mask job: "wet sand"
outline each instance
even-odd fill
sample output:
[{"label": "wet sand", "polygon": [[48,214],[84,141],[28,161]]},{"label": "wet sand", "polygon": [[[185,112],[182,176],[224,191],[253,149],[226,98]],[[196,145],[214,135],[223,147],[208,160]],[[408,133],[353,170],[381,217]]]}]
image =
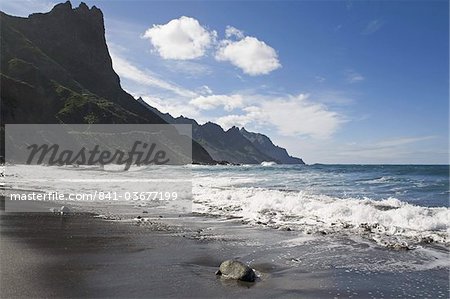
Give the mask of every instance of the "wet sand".
[{"label": "wet sand", "polygon": [[[258,229],[242,225],[239,221],[196,217],[185,217],[178,219],[151,219],[147,222],[125,221],[106,221],[84,213],[62,216],[49,213],[7,213],[1,212],[1,277],[0,290],[3,298],[39,297],[100,297],[133,298],[142,297],[161,298],[165,297],[192,298],[336,298],[406,298],[411,297],[448,298],[448,269],[435,269],[419,271],[402,270],[386,271],[376,271],[376,263],[388,263],[392,257],[409,259],[406,253],[383,250],[368,252],[366,245],[337,239],[344,247],[322,246],[333,239],[324,238],[297,237],[294,232],[282,232],[269,229]],[[236,258],[252,265],[260,277],[256,283],[230,281],[213,275],[222,260]],[[355,260],[360,262],[355,266],[350,263]],[[356,251],[350,256],[348,249]],[[360,265],[368,265],[364,270]]]},{"label": "wet sand", "polygon": [[[221,248],[221,242],[203,241],[181,236],[176,236],[166,231],[155,231],[146,227],[141,227],[115,222],[105,222],[88,215],[61,216],[48,214],[18,214],[2,213],[1,218],[1,250],[2,254],[1,267],[1,293],[3,298],[36,297],[187,297],[227,297],[231,296],[262,297],[274,296],[281,297],[295,297],[294,294],[306,294],[308,287],[302,292],[300,285],[278,290],[270,283],[261,289],[261,283],[248,283],[224,280],[213,275],[221,261],[232,256]],[[304,279],[312,275],[303,273]]]}]

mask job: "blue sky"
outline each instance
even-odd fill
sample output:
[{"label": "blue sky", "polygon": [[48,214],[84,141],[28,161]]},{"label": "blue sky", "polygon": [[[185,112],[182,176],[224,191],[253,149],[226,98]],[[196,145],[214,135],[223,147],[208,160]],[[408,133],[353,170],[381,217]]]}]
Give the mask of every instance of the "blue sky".
[{"label": "blue sky", "polygon": [[[121,77],[122,87],[136,97],[142,96],[146,101],[164,112],[195,118],[200,122],[214,121],[227,128],[234,125],[267,134],[277,144],[287,148],[290,153],[302,157],[308,163],[448,163],[449,65],[449,12],[448,1],[167,1],[84,1],[90,6],[95,5],[104,11],[106,34],[115,69]],[[2,1],[1,10],[11,14],[25,16],[32,12],[47,12],[54,3],[43,1],[29,0],[25,1]],[[73,7],[78,6],[79,1],[72,1]]]}]

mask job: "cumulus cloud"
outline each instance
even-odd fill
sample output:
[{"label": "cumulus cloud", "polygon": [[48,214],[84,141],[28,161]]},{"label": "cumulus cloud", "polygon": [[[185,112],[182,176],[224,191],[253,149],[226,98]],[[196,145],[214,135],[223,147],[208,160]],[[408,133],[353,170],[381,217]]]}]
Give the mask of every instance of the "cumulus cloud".
[{"label": "cumulus cloud", "polygon": [[238,39],[240,39],[244,38],[244,32],[232,26],[227,26],[225,32],[225,34],[226,38],[230,38],[234,37]]},{"label": "cumulus cloud", "polygon": [[216,119],[216,122],[224,128],[229,128],[233,126],[243,127],[250,123],[262,123],[263,114],[260,107],[254,106],[250,106],[243,109],[247,114],[235,115],[237,114],[223,116]]},{"label": "cumulus cloud", "polygon": [[264,42],[254,37],[247,36],[237,41],[228,40],[222,41],[215,57],[217,61],[228,61],[235,66],[241,69],[245,73],[253,76],[267,74],[281,67],[276,51]]},{"label": "cumulus cloud", "polygon": [[[227,26],[225,32],[226,39],[217,43],[217,32],[209,30],[200,24],[196,19],[184,16],[171,20],[167,24],[155,25],[145,31],[142,38],[149,39],[155,50],[163,59],[186,60],[195,59],[206,55],[208,49],[214,45],[218,45],[215,57],[217,61],[227,61],[239,68],[245,73],[253,76],[267,74],[281,67],[276,51],[270,46],[255,37],[249,36],[245,36],[242,31],[232,26]],[[193,65],[189,65],[189,71]]]},{"label": "cumulus cloud", "polygon": [[190,101],[190,104],[200,109],[204,110],[208,110],[223,106],[226,111],[230,111],[236,108],[243,107],[243,97],[238,94],[235,95],[214,95],[200,96],[195,98]]},{"label": "cumulus cloud", "polygon": [[337,112],[331,111],[323,104],[315,103],[308,99],[308,95],[301,94],[287,99],[280,99],[264,102],[261,107],[263,111],[268,112],[267,117],[269,122],[276,126],[280,134],[288,136],[300,135],[304,135],[319,139],[329,138],[338,128],[342,124],[344,120]]},{"label": "cumulus cloud", "polygon": [[184,16],[183,16],[178,19],[174,19],[163,25],[154,25],[143,34],[143,38],[149,39],[154,48],[163,59],[177,59],[181,60],[194,59],[203,56],[208,48],[214,41],[217,35],[215,31],[210,31],[201,25],[196,19]]},{"label": "cumulus cloud", "polygon": [[245,113],[228,115],[220,117],[215,121],[227,128],[234,126],[244,126],[248,124],[267,125],[275,127],[280,135],[289,136],[308,136],[317,139],[325,139],[333,135],[340,126],[345,120],[343,116],[336,112],[330,110],[323,104],[313,102],[309,99],[309,95],[301,94],[295,96],[288,96],[272,99],[265,97],[260,97],[259,103],[242,109]]}]

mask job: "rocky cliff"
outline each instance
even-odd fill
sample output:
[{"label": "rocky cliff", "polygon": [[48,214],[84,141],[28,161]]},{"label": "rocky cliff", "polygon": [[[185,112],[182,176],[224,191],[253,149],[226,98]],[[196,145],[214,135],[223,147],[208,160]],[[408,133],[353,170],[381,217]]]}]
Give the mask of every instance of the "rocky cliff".
[{"label": "rocky cliff", "polygon": [[[55,6],[50,12],[33,14],[26,18],[14,17],[0,12],[1,31],[0,35],[1,41],[1,106],[2,126],[6,123],[126,123],[159,124],[166,123],[161,117],[141,105],[129,94],[121,88],[119,76],[114,72],[105,37],[103,15],[101,11],[94,6],[90,9],[84,2],[74,9],[69,1]],[[209,154],[197,143],[193,141],[193,161],[201,163],[215,163]]]}]

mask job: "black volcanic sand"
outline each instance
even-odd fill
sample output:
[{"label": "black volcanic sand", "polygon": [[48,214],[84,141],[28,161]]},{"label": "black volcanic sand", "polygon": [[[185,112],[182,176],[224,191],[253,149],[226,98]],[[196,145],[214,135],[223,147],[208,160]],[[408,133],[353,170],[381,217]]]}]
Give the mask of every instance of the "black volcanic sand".
[{"label": "black volcanic sand", "polygon": [[[401,270],[401,266],[394,266],[392,271],[376,271],[376,264],[410,259],[409,253],[389,250],[369,250],[366,245],[347,240],[344,247],[323,246],[332,239],[323,236],[319,241],[291,242],[298,239],[298,233],[252,228],[233,221],[227,221],[197,217],[186,217],[182,219],[162,219],[142,225],[130,222],[106,221],[87,214],[77,214],[63,216],[46,213],[6,213],[1,211],[1,298],[38,297],[152,297],[209,298],[213,297],[274,298],[406,298],[411,297],[444,298],[448,296],[448,269],[415,271]],[[230,258],[237,258],[252,265],[260,277],[256,283],[229,281],[214,275],[221,261]]]}]

